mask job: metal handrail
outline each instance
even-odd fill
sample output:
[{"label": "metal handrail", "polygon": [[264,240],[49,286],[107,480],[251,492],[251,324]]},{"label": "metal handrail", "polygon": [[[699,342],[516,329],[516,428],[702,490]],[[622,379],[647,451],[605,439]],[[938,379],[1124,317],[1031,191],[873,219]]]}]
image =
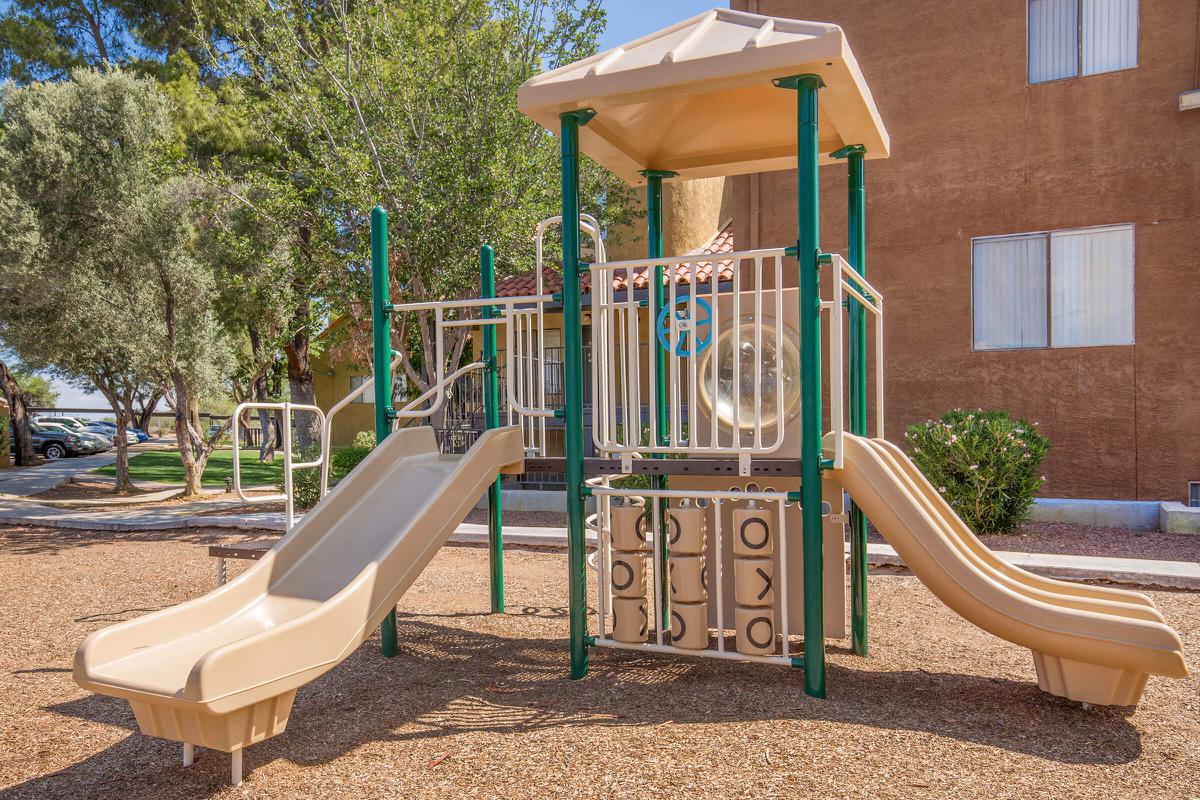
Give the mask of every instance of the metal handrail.
[{"label": "metal handrail", "polygon": [[[285,530],[290,531],[295,521],[294,509],[293,470],[320,467],[325,461],[325,442],[328,436],[327,416],[316,405],[285,403],[248,402],[239,404],[234,410],[232,430],[233,444],[233,483],[239,498],[249,503],[270,502],[282,499],[285,503]],[[240,476],[240,436],[238,428],[241,415],[244,411],[252,409],[280,410],[284,412],[284,423],[282,427],[283,475],[284,490],[282,494],[255,497],[247,496],[241,487]],[[320,421],[322,449],[317,460],[308,462],[292,462],[291,414],[296,411],[315,413]]]},{"label": "metal handrail", "polygon": [[821,302],[821,309],[830,312],[829,356],[830,360],[830,424],[834,437],[834,468],[840,469],[844,466],[845,400],[843,388],[845,380],[845,362],[843,347],[847,296],[853,299],[874,316],[875,346],[875,396],[876,406],[875,435],[881,438],[884,434],[883,348],[883,294],[872,285],[840,255],[832,254],[831,261],[835,269],[831,300]]}]

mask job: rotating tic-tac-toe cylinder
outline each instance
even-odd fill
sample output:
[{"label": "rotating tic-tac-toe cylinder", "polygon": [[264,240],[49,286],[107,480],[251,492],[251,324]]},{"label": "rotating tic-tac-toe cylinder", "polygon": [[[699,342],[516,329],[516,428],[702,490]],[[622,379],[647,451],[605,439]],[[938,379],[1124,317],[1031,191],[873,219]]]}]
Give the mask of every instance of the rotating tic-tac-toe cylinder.
[{"label": "rotating tic-tac-toe cylinder", "polygon": [[614,550],[630,552],[650,551],[650,546],[647,540],[647,532],[650,526],[650,520],[642,506],[634,505],[613,505],[610,510],[612,546]]},{"label": "rotating tic-tac-toe cylinder", "polygon": [[735,606],[734,612],[736,631],[736,651],[744,654],[769,655],[774,654],[776,647],[776,638],[773,609],[769,607],[751,607]]},{"label": "rotating tic-tac-toe cylinder", "polygon": [[648,638],[649,620],[647,600],[643,597],[614,597],[612,601],[613,625],[613,638],[618,641],[630,643],[645,643]]},{"label": "rotating tic-tac-toe cylinder", "polygon": [[697,555],[705,553],[706,543],[706,510],[691,504],[686,500],[687,505],[671,507],[668,511],[668,542],[671,555]]},{"label": "rotating tic-tac-toe cylinder", "polygon": [[768,557],[773,554],[774,534],[771,516],[767,509],[758,508],[752,500],[748,507],[734,509],[732,513],[733,552],[736,557],[752,557],[757,558]]},{"label": "rotating tic-tac-toe cylinder", "polygon": [[701,603],[707,600],[707,576],[706,557],[702,555],[689,556],[673,555],[669,561],[670,593],[671,603]]},{"label": "rotating tic-tac-toe cylinder", "polygon": [[637,598],[644,599],[646,595],[647,583],[646,576],[648,559],[646,553],[630,552],[618,552],[614,551],[611,555],[611,565],[609,569],[610,581],[614,594],[620,598]]},{"label": "rotating tic-tac-toe cylinder", "polygon": [[769,558],[740,558],[733,561],[734,571],[735,603],[740,606],[755,607],[772,607],[775,601],[774,576],[774,562]]},{"label": "rotating tic-tac-toe cylinder", "polygon": [[707,602],[689,603],[673,602],[671,606],[671,643],[678,648],[697,650],[706,649],[709,644],[709,631],[707,625]]}]

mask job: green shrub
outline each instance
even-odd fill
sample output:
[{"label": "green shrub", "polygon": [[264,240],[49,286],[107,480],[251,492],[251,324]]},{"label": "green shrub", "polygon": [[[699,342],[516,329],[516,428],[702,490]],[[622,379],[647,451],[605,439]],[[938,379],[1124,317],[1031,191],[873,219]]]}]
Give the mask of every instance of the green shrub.
[{"label": "green shrub", "polygon": [[333,478],[339,479],[347,475],[362,461],[368,456],[375,446],[375,438],[373,433],[366,431],[360,431],[354,438],[350,446],[340,449],[331,456],[331,474]]},{"label": "green shrub", "polygon": [[0,460],[3,460],[8,454],[8,449],[10,445],[10,435],[9,431],[10,419],[7,415],[0,415]]},{"label": "green shrub", "polygon": [[1014,421],[1007,412],[956,409],[947,412],[939,419],[909,426],[905,434],[913,461],[971,529],[978,534],[1012,532],[1025,520],[1036,493],[1044,483],[1044,476],[1039,477],[1038,468],[1052,443],[1036,431],[1036,425],[1023,419]]},{"label": "green shrub", "polygon": [[[374,435],[369,432],[359,432],[353,440],[351,445],[332,454],[330,460],[330,484],[332,485],[352,471],[374,448]],[[315,506],[320,499],[320,468],[296,470],[293,476],[293,497],[296,509],[309,509]],[[312,461],[318,458],[320,451],[319,447],[312,447],[305,450],[295,456],[296,461]],[[281,494],[284,490],[282,476],[276,484],[276,488]]]}]

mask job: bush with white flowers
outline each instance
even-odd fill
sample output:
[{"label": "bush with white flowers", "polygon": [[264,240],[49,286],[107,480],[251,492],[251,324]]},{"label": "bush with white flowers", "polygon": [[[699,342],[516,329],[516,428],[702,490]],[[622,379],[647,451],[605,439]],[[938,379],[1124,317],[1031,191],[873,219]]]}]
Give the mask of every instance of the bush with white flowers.
[{"label": "bush with white flowers", "polygon": [[911,457],[923,473],[973,531],[979,534],[1013,532],[1026,518],[1035,495],[1046,479],[1039,475],[1039,467],[1052,442],[1036,430],[1037,424],[1022,419],[1016,421],[1005,411],[953,409],[940,418],[909,426],[905,434]]}]

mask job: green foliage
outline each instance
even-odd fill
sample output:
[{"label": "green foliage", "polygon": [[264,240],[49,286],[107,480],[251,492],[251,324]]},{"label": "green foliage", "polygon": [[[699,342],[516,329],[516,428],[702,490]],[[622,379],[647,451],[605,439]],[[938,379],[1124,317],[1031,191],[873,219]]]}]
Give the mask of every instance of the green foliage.
[{"label": "green foliage", "polygon": [[1036,424],[1023,419],[1014,422],[1008,412],[956,409],[947,412],[938,420],[909,426],[905,434],[913,461],[973,531],[979,534],[1013,531],[1024,521],[1036,494],[1045,481],[1038,475],[1038,468],[1052,443],[1036,431]]},{"label": "green foliage", "polygon": [[11,420],[9,416],[5,415],[0,415],[0,457],[7,457],[10,444],[10,433],[9,429]]},{"label": "green foliage", "polygon": [[[372,432],[360,431],[354,438],[351,445],[331,454],[330,467],[330,481],[332,485],[347,475],[370,454],[376,444]],[[296,471],[293,478],[293,495],[296,507],[300,509],[309,509],[316,505],[320,498],[320,469],[305,469]],[[306,461],[316,460],[319,454],[319,448],[308,448],[301,452],[296,459]],[[277,491],[284,492],[282,477],[275,483]]]},{"label": "green foliage", "polygon": [[375,439],[374,434],[368,431],[360,431],[355,436],[350,446],[340,449],[331,456],[331,475],[338,480],[348,474],[371,453],[375,445]]},{"label": "green foliage", "polygon": [[[559,212],[558,141],[519,112],[516,101],[518,86],[537,72],[592,53],[605,19],[598,0],[367,0],[353,4],[312,5],[305,0],[286,0],[268,5],[233,32],[261,100],[254,108],[262,128],[302,197],[319,205],[321,216],[331,220],[307,252],[318,258],[323,247],[337,254],[338,279],[329,283],[329,298],[352,314],[370,293],[367,277],[368,211],[378,203],[388,209],[394,302],[439,300],[471,293],[478,280],[478,247],[483,241],[494,245],[500,275],[532,268],[533,252],[528,239],[537,221]],[[607,226],[629,220],[634,206],[632,190],[590,163],[584,168],[584,208]],[[397,318],[395,345],[407,361],[405,372],[418,392],[427,388],[438,365],[421,356],[430,346],[430,332],[414,319]],[[467,328],[447,333],[447,368],[458,365]],[[359,334],[350,344],[361,357],[370,344]]]},{"label": "green foliage", "polygon": [[41,375],[19,368],[12,371],[13,377],[18,381],[25,404],[32,407],[54,407],[57,403],[58,395],[50,381]]}]

